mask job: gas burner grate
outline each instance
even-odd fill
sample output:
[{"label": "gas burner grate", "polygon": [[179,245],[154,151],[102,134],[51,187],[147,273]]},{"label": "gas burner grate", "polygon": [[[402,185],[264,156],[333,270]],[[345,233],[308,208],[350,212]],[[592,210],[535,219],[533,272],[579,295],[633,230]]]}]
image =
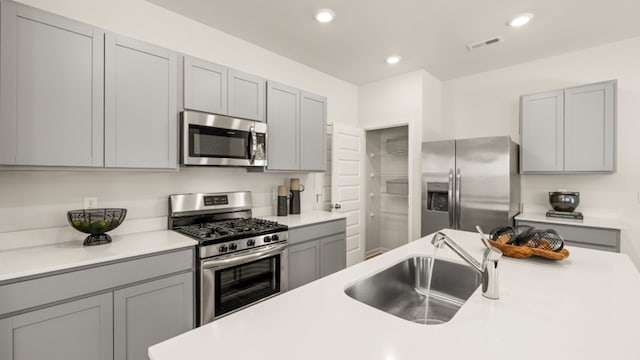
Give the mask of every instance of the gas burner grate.
[{"label": "gas burner grate", "polygon": [[250,236],[260,234],[274,230],[282,230],[283,226],[274,221],[255,218],[239,218],[237,219],[231,219],[220,221],[200,223],[182,226],[175,229],[180,232],[201,240],[218,240],[240,236]]}]

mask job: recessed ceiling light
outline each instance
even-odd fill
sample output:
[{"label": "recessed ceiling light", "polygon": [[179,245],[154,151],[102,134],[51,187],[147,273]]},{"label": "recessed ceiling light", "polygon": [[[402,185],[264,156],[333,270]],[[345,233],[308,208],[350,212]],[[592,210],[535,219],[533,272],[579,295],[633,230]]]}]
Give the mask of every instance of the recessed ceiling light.
[{"label": "recessed ceiling light", "polygon": [[318,22],[323,23],[327,23],[332,21],[335,17],[335,12],[330,9],[320,9],[316,11],[315,18]]},{"label": "recessed ceiling light", "polygon": [[534,15],[531,13],[524,13],[515,16],[507,22],[507,26],[514,27],[520,27],[526,25],[532,19]]},{"label": "recessed ceiling light", "polygon": [[391,55],[393,56],[389,56],[386,60],[386,63],[391,65],[399,63],[401,59],[401,57],[397,55]]}]

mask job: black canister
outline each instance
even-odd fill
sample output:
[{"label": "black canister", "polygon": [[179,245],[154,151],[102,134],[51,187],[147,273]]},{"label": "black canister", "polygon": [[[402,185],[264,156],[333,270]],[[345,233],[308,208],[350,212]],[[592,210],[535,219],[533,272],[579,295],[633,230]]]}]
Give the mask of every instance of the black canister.
[{"label": "black canister", "polygon": [[287,191],[286,187],[281,185],[282,186],[278,186],[277,208],[277,216],[287,216]]}]

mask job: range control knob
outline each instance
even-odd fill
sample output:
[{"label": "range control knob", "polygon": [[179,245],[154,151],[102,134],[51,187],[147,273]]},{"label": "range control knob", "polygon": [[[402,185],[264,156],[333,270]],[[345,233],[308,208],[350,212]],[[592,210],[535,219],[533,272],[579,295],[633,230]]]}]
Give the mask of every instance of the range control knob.
[{"label": "range control knob", "polygon": [[254,246],[255,244],[255,240],[253,239],[249,239],[247,242],[247,246]]},{"label": "range control knob", "polygon": [[218,249],[220,253],[224,253],[227,252],[228,248],[227,249],[227,245],[221,245]]},{"label": "range control knob", "polygon": [[238,246],[236,243],[232,243],[230,244],[229,245],[229,250],[232,251],[236,250]]},{"label": "range control knob", "polygon": [[264,242],[271,242],[272,239],[271,236],[265,236],[263,239]]},{"label": "range control knob", "polygon": [[272,240],[275,241],[279,240],[279,235],[275,234],[276,235],[272,235]]}]

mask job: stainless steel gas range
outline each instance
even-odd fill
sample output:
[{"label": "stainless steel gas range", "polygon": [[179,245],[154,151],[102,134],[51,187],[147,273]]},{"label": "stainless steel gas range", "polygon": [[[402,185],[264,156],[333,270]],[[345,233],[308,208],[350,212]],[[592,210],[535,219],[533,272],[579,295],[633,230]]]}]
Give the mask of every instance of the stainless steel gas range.
[{"label": "stainless steel gas range", "polygon": [[170,195],[169,200],[169,228],[199,241],[197,253],[198,259],[197,292],[198,326],[223,316],[279,294],[288,289],[287,271],[288,271],[287,226],[262,219],[252,218],[252,200],[250,192],[230,192],[228,193],[205,193]]}]

